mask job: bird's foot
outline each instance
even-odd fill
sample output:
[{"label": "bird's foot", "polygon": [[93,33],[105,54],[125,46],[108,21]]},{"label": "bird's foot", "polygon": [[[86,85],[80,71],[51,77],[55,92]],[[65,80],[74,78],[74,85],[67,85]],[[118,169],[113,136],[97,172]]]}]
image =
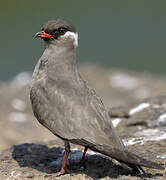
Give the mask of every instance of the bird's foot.
[{"label": "bird's foot", "polygon": [[70,172],[67,168],[63,168],[60,170],[61,171],[56,173],[50,174],[45,175],[44,179],[45,177],[46,179],[52,177],[50,178],[57,177],[58,177],[65,174]]},{"label": "bird's foot", "polygon": [[58,177],[65,174],[70,172],[67,168],[63,168],[60,170],[61,171],[57,173],[53,176]]}]

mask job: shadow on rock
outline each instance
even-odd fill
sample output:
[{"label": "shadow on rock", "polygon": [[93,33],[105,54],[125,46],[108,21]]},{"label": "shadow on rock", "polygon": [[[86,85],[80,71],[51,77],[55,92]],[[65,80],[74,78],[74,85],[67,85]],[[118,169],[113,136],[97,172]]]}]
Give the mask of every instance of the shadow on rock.
[{"label": "shadow on rock", "polygon": [[[47,146],[39,144],[29,144],[25,144],[17,145],[13,147],[12,157],[17,161],[20,167],[27,167],[37,169],[37,170],[47,174],[52,174],[52,175],[60,170],[64,154],[64,150],[63,149],[59,147],[49,148]],[[110,160],[96,154],[94,155],[87,154],[85,163],[80,168],[79,164],[82,153],[81,151],[75,150],[71,150],[71,151],[68,163],[68,169],[71,169],[71,174],[86,174],[86,175],[95,179],[98,178],[110,177],[111,178],[116,178],[121,175],[127,175],[130,173],[125,171],[127,170],[123,168],[122,167],[117,165]],[[157,176],[163,176],[160,174],[151,175],[153,174],[147,174],[149,175],[132,175],[134,176],[138,176],[142,178],[146,177],[153,178]]]}]

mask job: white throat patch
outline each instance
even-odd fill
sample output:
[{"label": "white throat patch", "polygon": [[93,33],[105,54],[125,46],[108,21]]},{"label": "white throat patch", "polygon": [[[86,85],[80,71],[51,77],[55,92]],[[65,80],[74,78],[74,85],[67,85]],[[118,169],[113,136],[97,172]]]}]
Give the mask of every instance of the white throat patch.
[{"label": "white throat patch", "polygon": [[77,47],[78,45],[78,33],[74,33],[74,32],[67,31],[63,36],[64,37],[72,36],[70,37],[74,39],[74,46]]}]

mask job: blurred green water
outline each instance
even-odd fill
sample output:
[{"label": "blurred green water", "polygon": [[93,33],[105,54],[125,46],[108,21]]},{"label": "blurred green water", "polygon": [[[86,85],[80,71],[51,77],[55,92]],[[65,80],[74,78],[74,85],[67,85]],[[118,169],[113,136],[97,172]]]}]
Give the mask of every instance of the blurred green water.
[{"label": "blurred green water", "polygon": [[44,0],[31,0],[27,1],[19,0],[7,0],[5,1],[1,1],[0,10],[0,33],[1,37],[0,50],[0,80],[6,80],[18,73],[24,71],[32,71],[37,60],[41,56],[43,49],[43,44],[41,40],[34,40],[33,36],[40,28],[43,23],[50,19],[59,18],[63,18],[72,22],[77,28],[79,34],[78,63],[86,62],[97,63],[103,66],[110,67],[119,67],[142,71],[149,71],[159,73],[166,73],[166,45],[166,1],[162,0],[108,0],[101,1],[97,0],[87,1],[89,0],[80,1],[72,0],[68,1],[64,0]]}]

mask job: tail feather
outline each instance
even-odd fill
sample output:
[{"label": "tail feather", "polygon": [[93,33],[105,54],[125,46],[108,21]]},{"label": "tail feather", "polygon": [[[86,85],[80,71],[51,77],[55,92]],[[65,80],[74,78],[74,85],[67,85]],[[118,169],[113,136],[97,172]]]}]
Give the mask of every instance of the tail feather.
[{"label": "tail feather", "polygon": [[120,162],[124,163],[130,167],[132,167],[132,165],[137,165],[135,166],[138,167],[143,166],[148,168],[157,169],[164,169],[163,165],[162,163],[158,163],[151,160],[147,159],[148,157],[145,158],[141,156],[128,151],[129,150],[121,150],[104,145],[96,145],[90,148],[90,149],[103,154],[110,157],[115,159]]}]

